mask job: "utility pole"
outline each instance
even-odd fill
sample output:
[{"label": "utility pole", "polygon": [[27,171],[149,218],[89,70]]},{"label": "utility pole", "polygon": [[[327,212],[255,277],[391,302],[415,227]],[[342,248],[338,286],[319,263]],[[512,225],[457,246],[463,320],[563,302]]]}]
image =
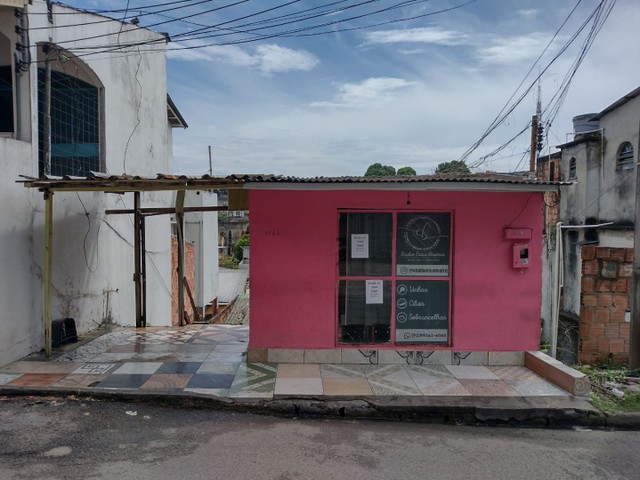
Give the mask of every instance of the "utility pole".
[{"label": "utility pole", "polygon": [[530,167],[529,172],[535,172],[535,167],[537,140],[538,119],[537,115],[533,115],[531,122],[531,134],[530,157]]},{"label": "utility pole", "polygon": [[212,150],[211,145],[208,146],[209,164],[209,175],[212,176]]},{"label": "utility pole", "polygon": [[542,147],[542,143],[539,138],[539,121],[541,118],[541,88],[540,81],[538,81],[538,87],[536,107],[536,114],[532,116],[531,127],[531,135],[530,158],[530,172],[533,173],[536,171],[536,153],[539,153]]}]

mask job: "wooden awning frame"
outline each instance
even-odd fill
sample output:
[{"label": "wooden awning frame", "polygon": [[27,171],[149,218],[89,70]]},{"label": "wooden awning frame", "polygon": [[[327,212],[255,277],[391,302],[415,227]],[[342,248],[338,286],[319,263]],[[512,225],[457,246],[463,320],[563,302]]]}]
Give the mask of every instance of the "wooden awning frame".
[{"label": "wooden awning frame", "polygon": [[[52,353],[52,308],[53,240],[54,193],[63,192],[71,192],[134,193],[134,209],[105,210],[105,214],[134,214],[134,272],[136,315],[136,328],[146,327],[146,290],[144,253],[145,229],[145,216],[175,214],[178,222],[178,317],[183,323],[184,299],[184,283],[180,273],[184,271],[184,215],[190,213],[248,209],[248,196],[243,183],[230,178],[205,176],[196,178],[180,176],[159,175],[157,179],[128,176],[109,177],[95,176],[84,178],[56,178],[46,177],[42,178],[24,177],[17,181],[27,188],[36,188],[43,193],[45,204],[43,293],[43,315],[45,355],[49,357]],[[184,207],[184,198],[186,190],[215,190],[229,190],[229,206]],[[143,208],[140,204],[140,194],[144,192],[177,191],[175,207]]]}]

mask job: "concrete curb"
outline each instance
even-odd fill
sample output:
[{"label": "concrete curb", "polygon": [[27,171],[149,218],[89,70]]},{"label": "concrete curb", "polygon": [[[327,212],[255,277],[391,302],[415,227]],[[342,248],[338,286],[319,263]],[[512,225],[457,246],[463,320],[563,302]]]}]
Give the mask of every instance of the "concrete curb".
[{"label": "concrete curb", "polygon": [[89,389],[0,387],[0,397],[46,397],[63,398],[70,397],[89,400],[152,404],[182,408],[214,409],[294,417],[311,417],[376,419],[458,425],[484,425],[549,428],[568,428],[572,427],[640,430],[640,413],[628,413],[608,414],[598,411],[583,397],[399,397],[310,397],[282,396],[271,399],[255,398],[235,398],[213,397],[196,393],[159,391],[155,392],[143,392],[120,389],[101,390]]}]

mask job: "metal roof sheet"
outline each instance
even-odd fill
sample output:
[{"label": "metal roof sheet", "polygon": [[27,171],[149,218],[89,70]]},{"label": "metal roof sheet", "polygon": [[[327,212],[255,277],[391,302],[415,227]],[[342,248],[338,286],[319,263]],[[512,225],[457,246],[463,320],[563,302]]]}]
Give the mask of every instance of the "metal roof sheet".
[{"label": "metal roof sheet", "polygon": [[386,176],[367,176],[311,177],[300,177],[276,175],[232,175],[228,177],[244,183],[317,183],[323,184],[334,183],[343,184],[348,183],[373,184],[396,183],[431,183],[436,182],[441,183],[445,182],[458,183],[501,183],[519,185],[560,185],[567,182],[555,182],[532,178],[525,176],[513,174],[504,174],[489,172],[462,174],[442,174],[410,176],[406,175]]},{"label": "metal roof sheet", "polygon": [[466,184],[469,188],[482,184],[489,190],[491,186],[508,185],[525,190],[529,187],[544,187],[551,189],[558,186],[571,184],[571,182],[560,182],[538,179],[518,174],[485,173],[402,176],[378,176],[300,177],[266,174],[235,174],[223,177],[216,177],[208,175],[198,176],[159,174],[155,177],[147,177],[135,175],[115,175],[94,173],[86,177],[78,177],[66,176],[62,177],[44,176],[38,178],[23,176],[19,182],[30,188],[38,188],[42,190],[56,190],[79,191],[83,190],[108,191],[139,191],[195,189],[203,190],[210,189],[231,189],[242,188],[246,185],[267,184],[271,185],[282,184],[284,188],[294,185],[322,185],[330,188],[331,184],[348,189],[348,185],[369,186],[374,189],[411,183],[415,188],[422,184],[438,184],[444,187],[449,184],[462,190]]}]

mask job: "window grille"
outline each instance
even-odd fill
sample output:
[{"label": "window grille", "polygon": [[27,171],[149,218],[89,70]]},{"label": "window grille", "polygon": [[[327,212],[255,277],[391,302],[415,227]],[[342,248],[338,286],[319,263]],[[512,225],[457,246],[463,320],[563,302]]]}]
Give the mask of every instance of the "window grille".
[{"label": "window grille", "polygon": [[634,168],[634,152],[632,144],[628,142],[624,142],[620,147],[618,152],[617,165],[617,170],[629,170]]},{"label": "window grille", "polygon": [[[100,112],[98,88],[75,77],[62,72],[51,71],[51,156],[50,174],[54,176],[88,176],[93,171],[100,171]],[[45,114],[45,71],[41,68],[38,72],[39,153],[39,170],[41,176],[45,173],[46,135]]]},{"label": "window grille", "polygon": [[569,165],[569,180],[573,180],[577,178],[577,171],[576,160],[573,156],[570,160]]}]

